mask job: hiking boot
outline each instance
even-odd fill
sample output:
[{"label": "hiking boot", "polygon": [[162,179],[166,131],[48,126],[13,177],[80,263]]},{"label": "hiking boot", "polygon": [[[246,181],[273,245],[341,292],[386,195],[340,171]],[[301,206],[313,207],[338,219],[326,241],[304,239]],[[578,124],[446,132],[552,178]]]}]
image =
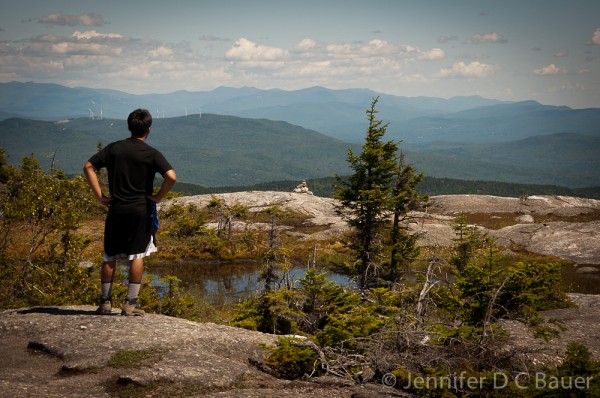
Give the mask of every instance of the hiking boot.
[{"label": "hiking boot", "polygon": [[110,300],[106,300],[101,302],[100,306],[97,308],[96,313],[99,315],[108,315],[112,314],[112,307],[111,302]]},{"label": "hiking boot", "polygon": [[145,311],[142,310],[137,308],[135,304],[131,304],[127,302],[125,302],[122,307],[122,310],[121,315],[126,316],[144,316],[145,312]]}]

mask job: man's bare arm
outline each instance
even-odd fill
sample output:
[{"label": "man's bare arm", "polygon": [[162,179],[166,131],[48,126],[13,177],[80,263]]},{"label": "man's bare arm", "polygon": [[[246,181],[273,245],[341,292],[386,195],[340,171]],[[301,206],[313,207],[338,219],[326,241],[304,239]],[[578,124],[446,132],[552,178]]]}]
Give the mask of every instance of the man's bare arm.
[{"label": "man's bare arm", "polygon": [[154,202],[159,203],[166,195],[172,188],[176,181],[176,172],[172,169],[168,170],[163,176],[163,182],[158,192],[154,195],[147,197]]},{"label": "man's bare arm", "polygon": [[110,204],[110,198],[103,196],[100,184],[95,170],[92,164],[88,161],[84,166],[83,171],[87,181],[91,188],[96,198],[102,205],[107,206]]}]

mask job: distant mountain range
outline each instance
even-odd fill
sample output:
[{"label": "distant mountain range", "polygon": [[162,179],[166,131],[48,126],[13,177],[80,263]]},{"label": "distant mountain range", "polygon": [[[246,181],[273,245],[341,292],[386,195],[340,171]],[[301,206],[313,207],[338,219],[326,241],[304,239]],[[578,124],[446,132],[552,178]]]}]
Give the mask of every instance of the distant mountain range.
[{"label": "distant mountain range", "polygon": [[380,98],[377,109],[382,120],[389,121],[394,130],[400,131],[398,122],[423,117],[438,117],[482,106],[502,104],[504,102],[477,97],[456,97],[449,100],[429,97],[403,97],[381,94],[365,89],[332,90],[321,87],[314,87],[296,91],[264,90],[253,88],[233,88],[221,87],[211,91],[199,92],[178,91],[167,94],[134,95],[114,90],[82,88],[70,88],[54,84],[26,83],[12,82],[0,84],[0,118],[17,116],[31,119],[58,120],[79,117],[98,117],[125,119],[130,111],[140,107],[149,109],[155,118],[184,116],[188,114],[209,113],[250,118],[262,118],[285,121],[349,142],[361,142],[365,132],[366,120],[365,111],[376,96]]},{"label": "distant mountain range", "polygon": [[326,177],[347,172],[346,154],[349,147],[359,150],[367,128],[366,111],[374,97],[379,97],[377,117],[389,124],[386,139],[398,140],[409,161],[428,176],[472,180],[488,180],[532,184],[550,184],[575,188],[599,185],[600,177],[600,108],[580,109],[543,105],[534,101],[506,102],[474,96],[446,99],[426,97],[403,97],[380,94],[365,89],[333,90],[317,87],[297,91],[221,88],[205,92],[178,91],[170,94],[134,95],[113,90],[65,87],[61,85],[11,82],[0,85],[0,147],[5,148],[13,163],[34,152],[44,165],[56,151],[55,159],[66,172],[80,172],[83,163],[100,142],[106,143],[127,135],[124,119],[131,110],[140,107],[149,108],[155,120],[150,143],[164,151],[177,167],[182,181],[209,186],[248,185],[268,181]]}]

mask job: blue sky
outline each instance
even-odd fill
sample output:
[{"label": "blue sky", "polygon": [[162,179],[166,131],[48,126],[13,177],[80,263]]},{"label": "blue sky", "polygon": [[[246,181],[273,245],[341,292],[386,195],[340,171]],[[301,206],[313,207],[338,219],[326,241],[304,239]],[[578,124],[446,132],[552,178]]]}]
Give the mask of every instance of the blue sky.
[{"label": "blue sky", "polygon": [[600,0],[320,0],[316,1],[226,0],[100,1],[0,0],[0,82],[21,81],[62,84],[71,87],[109,88],[136,94],[211,90],[219,86],[293,90],[318,85],[333,89],[368,88],[378,92],[411,97],[417,96],[450,97],[468,95],[514,101],[533,99],[545,104],[565,105],[577,108],[600,107]]}]

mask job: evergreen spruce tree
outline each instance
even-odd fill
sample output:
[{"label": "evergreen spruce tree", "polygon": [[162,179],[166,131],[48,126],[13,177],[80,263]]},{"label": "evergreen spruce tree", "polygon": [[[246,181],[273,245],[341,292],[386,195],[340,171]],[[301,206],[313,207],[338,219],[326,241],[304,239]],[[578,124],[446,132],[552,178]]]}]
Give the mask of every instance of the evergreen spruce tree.
[{"label": "evergreen spruce tree", "polygon": [[[367,112],[369,125],[361,153],[356,156],[350,148],[347,159],[354,173],[346,178],[335,176],[339,185],[334,185],[334,197],[341,201],[337,211],[355,231],[349,246],[354,255],[353,269],[360,278],[360,289],[363,290],[372,285],[376,278],[386,279],[394,282],[398,280],[400,267],[408,265],[420,253],[416,243],[417,237],[401,225],[410,211],[429,199],[417,193],[416,187],[423,178],[423,174],[417,174],[412,166],[405,163],[403,154],[398,155],[398,144],[392,141],[383,141],[388,126],[376,118],[378,112],[375,108],[379,98],[374,98]],[[389,259],[384,259],[387,254]]]},{"label": "evergreen spruce tree", "polygon": [[469,225],[465,214],[461,213],[454,221],[452,227],[457,237],[453,240],[456,242],[454,247],[455,253],[450,257],[450,262],[458,271],[462,271],[470,262],[475,256],[475,251],[483,245],[485,238],[475,226]]},{"label": "evergreen spruce tree", "polygon": [[366,289],[384,262],[381,255],[383,250],[383,239],[382,234],[384,225],[389,224],[390,209],[392,205],[392,188],[397,170],[397,157],[398,145],[392,141],[382,141],[388,126],[376,118],[378,112],[375,108],[379,98],[374,98],[367,112],[369,123],[365,142],[362,146],[363,151],[356,156],[350,148],[347,157],[351,169],[355,172],[346,179],[336,176],[336,180],[341,184],[334,186],[336,199],[340,200],[340,206],[337,210],[350,226],[354,227],[355,235],[353,240],[349,245],[355,256],[355,269],[360,278],[360,290]]}]

